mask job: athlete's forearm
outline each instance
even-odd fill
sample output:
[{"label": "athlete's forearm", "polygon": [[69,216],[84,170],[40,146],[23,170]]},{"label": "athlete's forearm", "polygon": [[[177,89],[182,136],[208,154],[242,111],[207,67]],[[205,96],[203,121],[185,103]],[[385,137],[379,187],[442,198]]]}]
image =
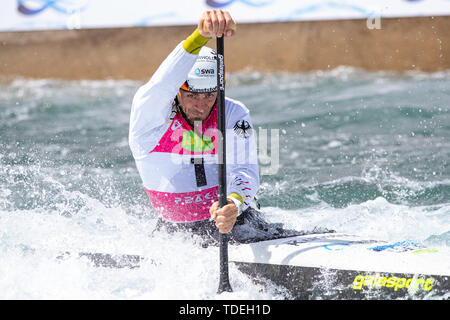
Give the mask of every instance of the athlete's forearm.
[{"label": "athlete's forearm", "polygon": [[200,50],[211,38],[206,37],[202,36],[197,28],[196,30],[183,41],[183,48],[184,48],[186,52],[193,54],[198,54]]}]

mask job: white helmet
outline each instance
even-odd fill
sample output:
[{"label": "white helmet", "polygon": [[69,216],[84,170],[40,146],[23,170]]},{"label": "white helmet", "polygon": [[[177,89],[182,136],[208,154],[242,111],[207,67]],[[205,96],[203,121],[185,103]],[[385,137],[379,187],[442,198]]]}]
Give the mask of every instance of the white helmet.
[{"label": "white helmet", "polygon": [[189,73],[186,81],[181,87],[181,89],[186,91],[200,93],[217,91],[217,66],[216,53],[213,49],[206,47],[202,47],[199,53],[196,61]]}]

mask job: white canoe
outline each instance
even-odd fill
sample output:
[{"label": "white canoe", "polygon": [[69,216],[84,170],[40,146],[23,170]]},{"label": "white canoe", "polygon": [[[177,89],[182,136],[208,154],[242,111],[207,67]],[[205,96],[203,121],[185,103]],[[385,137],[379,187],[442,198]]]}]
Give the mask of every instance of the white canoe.
[{"label": "white canoe", "polygon": [[234,246],[229,246],[229,260],[242,271],[252,276],[255,280],[264,282],[268,280],[287,289],[292,299],[386,299],[390,298],[423,299],[450,299],[450,247],[433,248],[409,241],[403,241],[392,243],[377,241],[340,233],[307,234],[306,235]]}]

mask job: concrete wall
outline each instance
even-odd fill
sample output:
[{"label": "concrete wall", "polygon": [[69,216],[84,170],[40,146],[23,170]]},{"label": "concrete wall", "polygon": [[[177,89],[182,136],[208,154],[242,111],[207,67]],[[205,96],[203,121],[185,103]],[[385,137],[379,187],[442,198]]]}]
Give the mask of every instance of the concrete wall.
[{"label": "concrete wall", "polygon": [[[275,72],[285,71],[294,72],[331,69],[341,65],[352,66],[369,70],[419,70],[429,72],[450,69],[450,16],[413,18],[381,19],[381,29],[368,29],[366,20],[350,20],[247,24],[238,25],[237,36],[225,40],[225,61],[228,72],[246,71]],[[144,80],[148,79],[172,48],[193,31],[194,26],[176,27],[123,28],[113,29],[71,30],[34,32],[16,32],[0,33],[0,79],[10,79],[16,77],[73,79],[129,79]],[[209,42],[209,46],[215,48],[215,40]]]}]

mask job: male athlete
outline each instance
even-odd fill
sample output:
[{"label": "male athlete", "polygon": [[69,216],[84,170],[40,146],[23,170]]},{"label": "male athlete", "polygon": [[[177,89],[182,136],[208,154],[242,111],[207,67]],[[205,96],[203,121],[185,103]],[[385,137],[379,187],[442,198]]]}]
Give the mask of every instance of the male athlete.
[{"label": "male athlete", "polygon": [[270,224],[261,219],[258,211],[249,206],[259,188],[259,172],[254,135],[249,110],[240,102],[229,98],[225,98],[225,110],[227,138],[227,197],[228,203],[219,210],[218,205],[217,107],[217,68],[216,53],[205,45],[213,37],[232,37],[236,32],[236,24],[228,12],[220,10],[205,11],[199,20],[197,29],[176,47],[163,62],[148,82],[139,88],[133,100],[130,120],[129,143],[145,188],[151,203],[159,215],[157,230],[163,227],[168,231],[182,229],[217,239],[218,233],[229,233],[231,242],[248,242],[275,238],[293,234],[280,228],[280,224]]}]

